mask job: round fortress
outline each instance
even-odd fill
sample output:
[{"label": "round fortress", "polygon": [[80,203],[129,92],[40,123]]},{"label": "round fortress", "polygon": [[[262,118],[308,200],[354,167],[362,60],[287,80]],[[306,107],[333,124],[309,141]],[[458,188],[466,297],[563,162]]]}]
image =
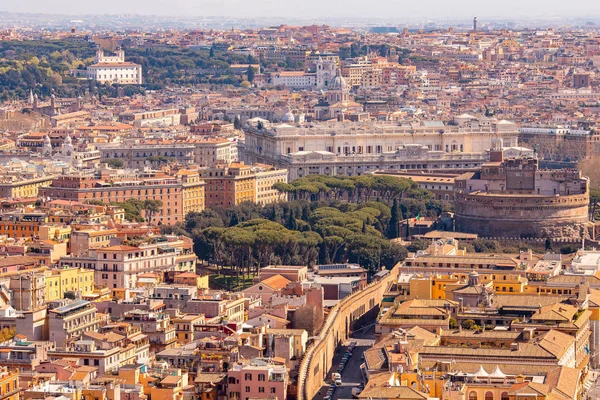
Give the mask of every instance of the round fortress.
[{"label": "round fortress", "polygon": [[482,237],[561,238],[580,238],[586,236],[589,210],[589,181],[577,170],[539,170],[536,158],[529,157],[504,159],[500,144],[490,151],[490,162],[483,164],[479,171],[467,173],[455,178],[455,222],[457,231],[475,233]]}]

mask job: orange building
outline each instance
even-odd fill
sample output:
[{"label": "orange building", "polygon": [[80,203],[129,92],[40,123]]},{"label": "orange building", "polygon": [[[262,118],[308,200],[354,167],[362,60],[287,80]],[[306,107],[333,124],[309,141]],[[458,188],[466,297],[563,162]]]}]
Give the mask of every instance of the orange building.
[{"label": "orange building", "polygon": [[229,206],[238,205],[244,202],[255,202],[256,179],[251,167],[242,163],[233,163],[228,166],[225,165],[202,169],[201,174],[202,178],[206,183],[205,192],[206,190],[205,204],[207,208],[218,206]]},{"label": "orange building", "polygon": [[77,201],[95,200],[107,203],[123,202],[129,199],[148,200],[158,200],[162,201],[162,207],[153,217],[154,224],[159,222],[170,224],[182,221],[187,213],[194,211],[199,212],[204,209],[204,183],[197,172],[181,170],[174,177],[159,172],[143,173],[132,175],[112,175],[104,170],[99,176],[89,175],[63,175],[53,180],[51,185],[40,192],[40,196],[58,199]]}]

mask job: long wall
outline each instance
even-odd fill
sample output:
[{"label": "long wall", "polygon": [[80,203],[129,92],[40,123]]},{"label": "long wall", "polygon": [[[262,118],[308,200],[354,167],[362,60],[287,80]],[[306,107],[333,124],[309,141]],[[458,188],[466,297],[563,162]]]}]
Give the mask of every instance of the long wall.
[{"label": "long wall", "polygon": [[398,277],[400,264],[397,264],[386,277],[379,281],[372,283],[362,290],[344,299],[332,308],[320,332],[315,340],[307,349],[300,365],[298,381],[298,400],[312,400],[321,387],[331,366],[334,353],[337,346],[348,337],[354,322],[369,311],[380,304],[387,287]]}]

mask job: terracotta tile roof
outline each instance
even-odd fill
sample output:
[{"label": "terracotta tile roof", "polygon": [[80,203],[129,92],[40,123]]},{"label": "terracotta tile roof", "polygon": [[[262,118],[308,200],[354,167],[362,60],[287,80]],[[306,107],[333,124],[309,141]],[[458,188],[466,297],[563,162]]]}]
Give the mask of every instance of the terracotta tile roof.
[{"label": "terracotta tile roof", "polygon": [[129,251],[138,250],[139,248],[137,247],[121,245],[116,245],[112,246],[100,249],[98,250],[109,251]]},{"label": "terracotta tile roof", "polygon": [[275,290],[279,290],[285,288],[291,281],[283,276],[279,274],[276,274],[260,282],[266,285]]}]

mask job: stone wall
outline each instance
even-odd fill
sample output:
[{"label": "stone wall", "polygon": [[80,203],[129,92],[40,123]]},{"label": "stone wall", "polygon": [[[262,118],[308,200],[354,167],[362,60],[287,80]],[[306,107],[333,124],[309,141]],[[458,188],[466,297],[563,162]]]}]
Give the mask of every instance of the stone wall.
[{"label": "stone wall", "polygon": [[305,353],[300,365],[298,379],[298,400],[311,400],[322,386],[330,368],[335,350],[348,336],[354,324],[362,316],[380,304],[387,287],[398,277],[400,262],[390,272],[386,277],[377,282],[373,282],[364,289],[344,299],[331,309],[319,333]]},{"label": "stone wall", "polygon": [[456,193],[455,206],[456,231],[474,233],[484,237],[539,237],[562,238],[580,238],[587,235],[586,225],[588,220],[589,195],[587,193],[575,195],[559,196],[545,196],[493,195],[486,193],[474,194]]}]

